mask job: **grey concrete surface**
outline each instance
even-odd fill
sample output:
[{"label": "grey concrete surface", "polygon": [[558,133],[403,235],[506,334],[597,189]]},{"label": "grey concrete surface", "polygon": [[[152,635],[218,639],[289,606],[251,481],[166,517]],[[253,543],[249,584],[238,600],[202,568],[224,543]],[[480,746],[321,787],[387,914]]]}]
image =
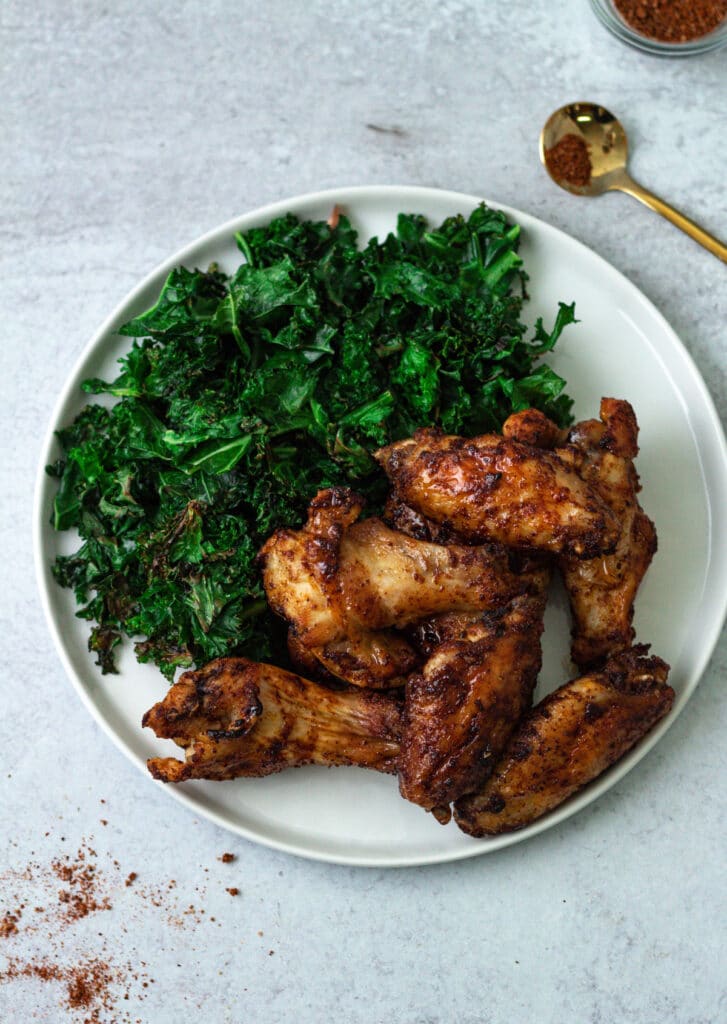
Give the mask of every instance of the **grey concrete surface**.
[{"label": "grey concrete surface", "polygon": [[[602,29],[584,0],[300,2],[286,0],[161,4],[6,0],[0,15],[2,42],[2,380],[0,472],[3,672],[0,729],[0,920],[18,918],[0,939],[0,1021],[240,1022],[339,1021],[345,1024],[494,1024],[501,1021],[706,1024],[727,1019],[725,971],[726,646],[724,636],[689,707],[652,754],[602,799],[556,829],[499,854],[438,868],[387,871],[350,869],[293,859],[228,835],[167,798],[122,757],[92,720],[71,689],[45,628],[34,583],[30,526],[33,483],[41,439],[60,385],[91,333],[134,283],[166,255],[225,219],[272,200],[338,184],[413,183],[480,193],[535,213],[587,243],[631,278],[667,316],[700,367],[723,417],[727,411],[727,267],[625,196],[582,202],[556,190],[537,163],[537,132],[550,111],[565,101],[593,97],[621,114],[632,141],[634,175],[727,238],[727,52],[681,62],[659,60],[627,48]],[[51,862],[84,846],[104,908],[64,923],[57,892],[69,889]],[[98,957],[112,966],[103,999],[73,1007],[67,972]],[[56,980],[42,980],[37,966],[56,964]]]}]

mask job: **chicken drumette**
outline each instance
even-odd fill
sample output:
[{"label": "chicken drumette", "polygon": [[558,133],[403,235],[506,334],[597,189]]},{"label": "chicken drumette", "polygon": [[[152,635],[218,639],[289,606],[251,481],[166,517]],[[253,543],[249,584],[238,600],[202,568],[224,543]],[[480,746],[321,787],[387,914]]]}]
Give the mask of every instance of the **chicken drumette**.
[{"label": "chicken drumette", "polygon": [[158,737],[173,739],[185,752],[185,762],[170,757],[150,759],[147,763],[151,775],[165,782],[179,782],[189,779],[223,780],[243,776],[264,776],[298,765],[356,765],[385,772],[395,772],[399,750],[401,707],[399,701],[389,694],[364,691],[338,692],[271,665],[255,663],[244,658],[231,657],[218,659],[199,670],[185,672],[162,700],[143,715],[142,725],[152,728]]},{"label": "chicken drumette", "polygon": [[634,638],[632,623],[636,593],[656,550],[657,543],[655,527],[638,503],[639,480],[633,463],[638,451],[638,427],[634,411],[628,402],[603,397],[600,408],[600,420],[585,420],[563,433],[542,414],[532,410],[511,416],[502,429],[508,437],[549,446],[556,445],[555,455],[575,470],[610,508],[620,527],[614,552],[591,559],[560,558],[558,562],[568,594],[573,617],[572,659],[582,669],[597,665],[616,652],[630,646]]},{"label": "chicken drumette", "polygon": [[391,529],[377,517],[357,522],[363,501],[344,487],[320,492],[310,506],[308,522],[300,531],[278,530],[262,548],[263,581],[271,608],[289,622],[291,655],[309,670],[316,663],[338,678],[354,685],[377,687],[403,685],[408,675],[421,664],[420,655],[398,630],[444,612],[466,613],[499,608],[529,587],[527,581],[510,569],[507,551],[496,545],[474,547],[461,544],[444,545],[420,540]]}]

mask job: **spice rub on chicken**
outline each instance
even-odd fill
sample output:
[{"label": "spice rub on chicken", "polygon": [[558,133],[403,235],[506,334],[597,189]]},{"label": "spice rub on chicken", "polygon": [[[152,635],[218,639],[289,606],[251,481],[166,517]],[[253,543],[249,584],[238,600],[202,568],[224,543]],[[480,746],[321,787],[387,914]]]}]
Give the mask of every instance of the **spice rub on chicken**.
[{"label": "spice rub on chicken", "polygon": [[190,779],[224,780],[244,776],[264,776],[301,765],[355,765],[384,772],[395,772],[399,748],[401,704],[389,694],[364,691],[336,692],[285,670],[237,657],[217,659],[200,670],[185,672],[164,698],[143,715],[142,726],[152,728],[158,737],[172,739],[185,750],[185,761],[170,757],[151,758],[146,764],[153,777],[165,782],[179,782]]},{"label": "spice rub on chicken", "polygon": [[607,662],[601,671],[587,674],[564,685],[544,698],[522,721],[511,737],[490,779],[479,793],[461,798],[454,804],[455,818],[460,828],[474,837],[499,834],[521,828],[537,820],[600,775],[634,746],[671,708],[676,694],[666,683],[669,666],[658,657],[647,657],[648,647],[641,645],[621,653]]},{"label": "spice rub on chicken", "polygon": [[571,656],[574,662],[582,669],[600,664],[610,655],[630,646],[635,635],[632,623],[636,593],[656,551],[657,541],[655,526],[640,506],[637,496],[641,486],[633,462],[638,452],[638,426],[634,410],[627,401],[603,398],[600,405],[600,418],[582,421],[563,433],[542,414],[534,410],[513,415],[504,424],[503,431],[506,436],[555,449],[555,454],[587,483],[610,509],[620,526],[615,550],[592,559],[579,559],[563,556],[558,562],[569,598],[573,620]]},{"label": "spice rub on chicken", "polygon": [[[222,658],[197,671],[184,673],[165,698],[144,715],[144,724],[183,747],[185,758],[151,758],[150,773],[165,781],[265,775],[302,764],[355,765],[398,774],[400,793],[446,823],[453,813],[460,828],[477,837],[524,827],[553,809],[617,761],[673,706],[674,692],[666,683],[668,666],[642,646],[633,646],[633,600],[656,547],[655,529],[637,501],[637,421],[629,402],[603,398],[599,420],[586,420],[564,431],[535,409],[518,412],[505,421],[502,434],[465,439],[426,429],[376,454],[394,486],[381,518],[360,519],[364,500],[344,486],[318,492],[302,529],[278,529],[259,553],[269,605],[288,623],[288,646],[294,663],[304,675],[240,658]],[[551,569],[560,568],[570,600],[573,622],[572,656],[582,673],[531,708],[541,662],[541,637]]]},{"label": "spice rub on chicken", "polygon": [[530,705],[541,664],[541,638],[549,571],[543,567],[529,575],[530,589],[501,608],[475,616],[450,615],[420,628],[421,635],[434,634],[438,642],[420,673],[412,675],[407,682],[400,755],[398,765],[401,796],[435,812],[440,821],[448,818],[442,809],[462,795],[481,789],[513,730]]},{"label": "spice rub on chicken", "polygon": [[417,650],[399,630],[445,612],[475,612],[498,609],[527,588],[529,583],[510,569],[507,550],[498,545],[474,547],[462,544],[440,544],[419,540],[387,526],[376,516],[356,523],[363,501],[345,487],[321,491],[311,503],[307,524],[300,530],[279,529],[266,543],[261,552],[264,585],[271,608],[289,623],[291,655],[309,670],[316,663],[334,676],[353,685],[376,687],[403,685],[408,675],[422,664]]},{"label": "spice rub on chicken", "polygon": [[375,456],[388,475],[398,499],[425,517],[452,527],[459,535],[471,543],[495,541],[511,546],[542,550],[586,559],[613,550],[618,534],[618,523],[609,508],[577,472],[552,452],[497,435],[485,435],[471,439],[445,435],[435,430],[418,430],[412,438],[381,448]]}]

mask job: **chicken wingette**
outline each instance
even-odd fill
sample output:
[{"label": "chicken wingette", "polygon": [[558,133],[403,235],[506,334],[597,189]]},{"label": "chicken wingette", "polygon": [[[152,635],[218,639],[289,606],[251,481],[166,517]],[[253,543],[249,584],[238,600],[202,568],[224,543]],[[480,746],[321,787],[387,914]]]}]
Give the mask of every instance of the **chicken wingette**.
[{"label": "chicken wingette", "polygon": [[[492,770],[509,737],[530,705],[541,664],[541,640],[548,574],[545,569],[533,575],[532,591],[514,599],[509,605],[461,623],[459,631],[454,629],[458,616],[444,616],[428,628],[440,633],[442,642],[431,653],[420,674],[414,674],[407,680],[400,756],[398,763],[400,793],[407,799],[435,812],[440,821],[447,821],[446,806],[464,794],[479,790]],[[427,636],[426,626],[419,630]]]},{"label": "chicken wingette", "polygon": [[389,694],[364,691],[336,692],[283,669],[234,656],[215,660],[200,670],[185,672],[164,698],[145,713],[141,725],[152,728],[158,737],[172,739],[185,751],[185,761],[169,757],[155,757],[146,762],[152,776],[164,782],[179,782],[190,779],[226,780],[242,776],[264,776],[301,765],[353,765],[394,773],[399,751],[401,704]]},{"label": "chicken wingette", "polygon": [[445,435],[433,429],[418,430],[412,438],[384,447],[375,455],[389,477],[397,499],[429,519],[452,527],[461,537],[473,544],[492,540],[509,546],[540,550],[587,559],[614,548],[618,534],[618,522],[600,496],[568,465],[550,451],[496,435],[485,435],[471,439]]},{"label": "chicken wingette", "polygon": [[530,824],[559,805],[602,773],[644,737],[655,724],[671,709],[675,696],[672,688],[666,684],[669,666],[659,658],[647,656],[648,646],[638,646],[614,656],[603,668],[571,681],[545,697],[522,721],[511,737],[490,778],[479,793],[461,798],[454,805],[455,820],[462,830],[475,837],[493,835],[518,829]]}]

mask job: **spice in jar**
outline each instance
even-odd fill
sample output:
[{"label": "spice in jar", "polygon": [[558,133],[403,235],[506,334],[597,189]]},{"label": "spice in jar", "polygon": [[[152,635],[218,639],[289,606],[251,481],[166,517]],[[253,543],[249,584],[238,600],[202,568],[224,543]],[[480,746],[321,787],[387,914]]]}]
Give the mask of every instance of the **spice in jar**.
[{"label": "spice in jar", "polygon": [[591,165],[588,146],[584,139],[579,135],[572,133],[567,133],[554,146],[545,151],[545,158],[548,169],[551,175],[556,181],[565,183],[575,186],[587,186],[591,179]]},{"label": "spice in jar", "polygon": [[690,41],[707,35],[719,26],[727,17],[727,0],[614,0],[615,8],[625,22],[633,29],[640,34],[659,41],[676,44]]}]

